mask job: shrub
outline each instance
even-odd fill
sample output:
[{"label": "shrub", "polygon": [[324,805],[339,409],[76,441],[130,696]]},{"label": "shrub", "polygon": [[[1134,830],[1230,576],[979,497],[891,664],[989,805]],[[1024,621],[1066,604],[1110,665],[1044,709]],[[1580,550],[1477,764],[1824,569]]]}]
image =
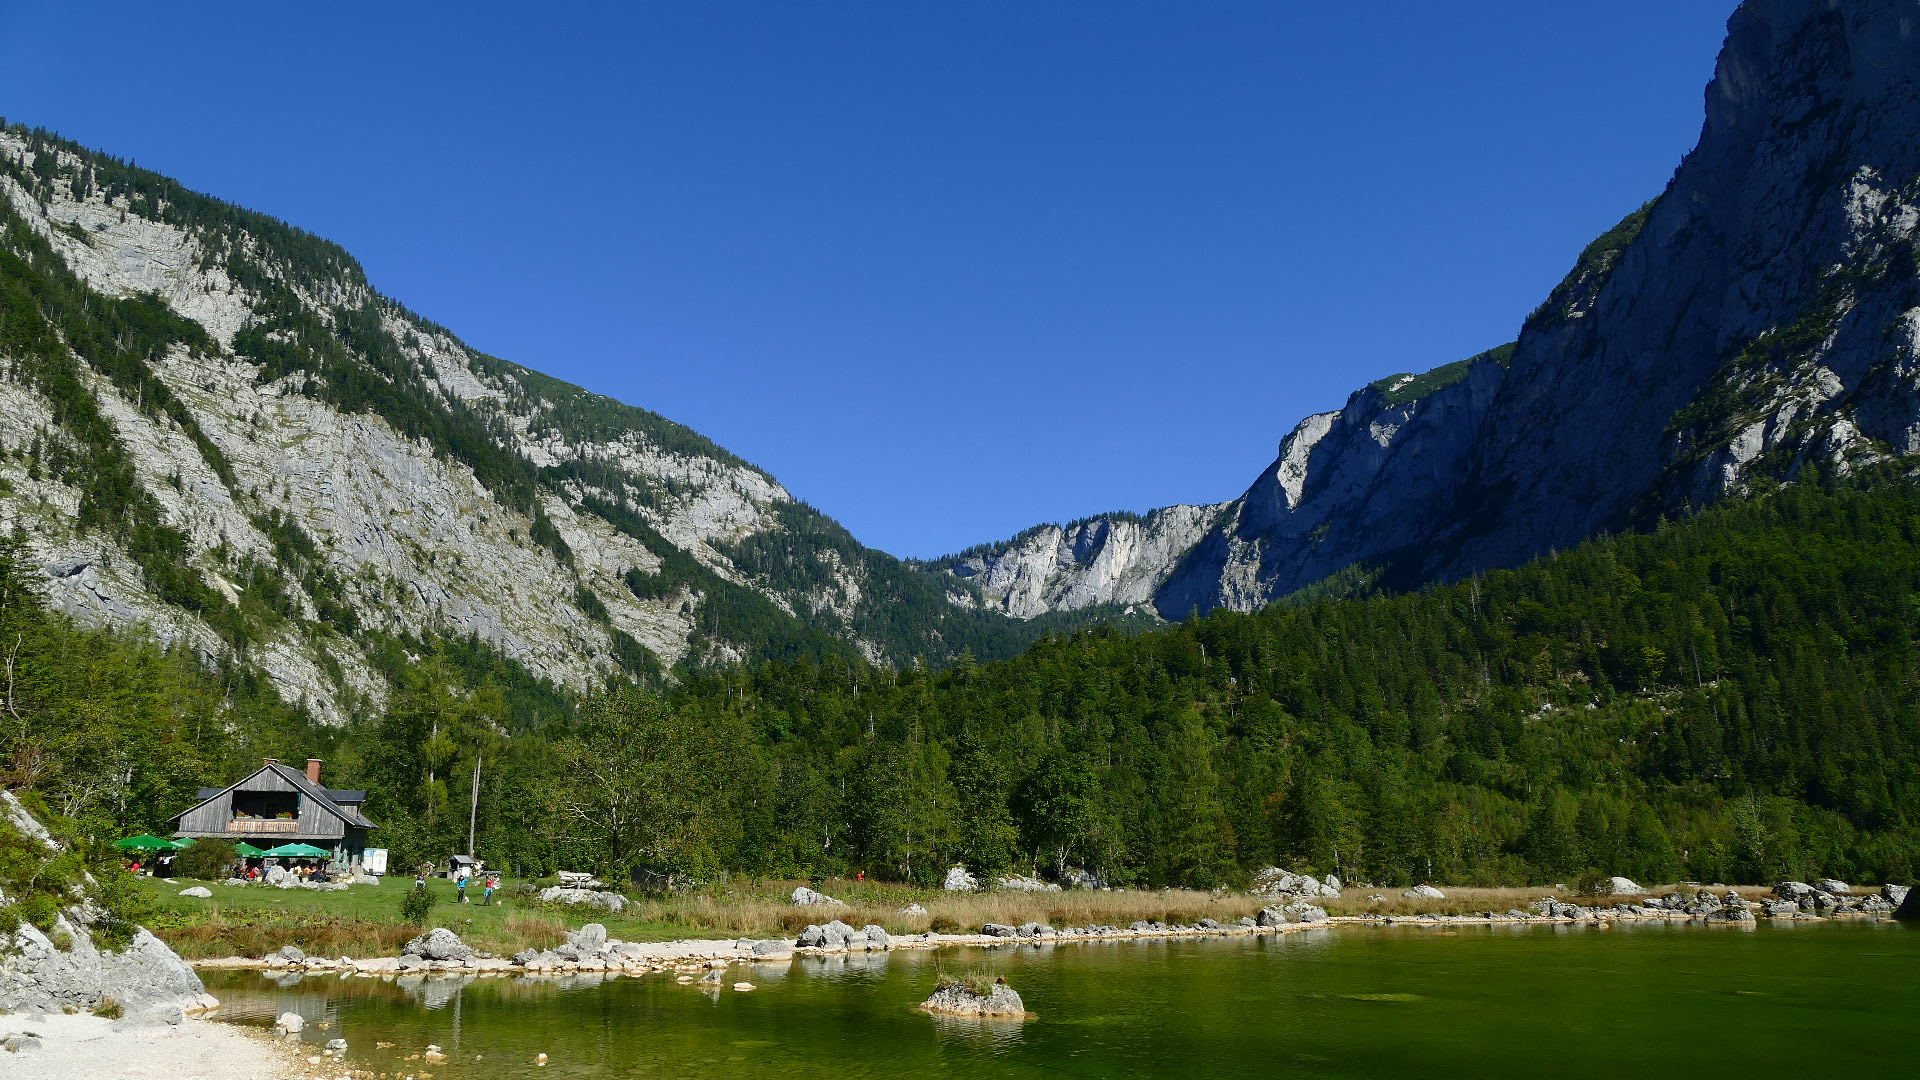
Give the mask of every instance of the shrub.
[{"label": "shrub", "polygon": [[180,876],[206,880],[215,880],[225,876],[239,859],[233,841],[218,839],[202,839],[183,851],[174,858],[174,870]]},{"label": "shrub", "polygon": [[94,1015],[105,1019],[112,1020],[120,1019],[124,1014],[124,1009],[116,1000],[109,996],[103,996],[101,1002],[93,1011]]},{"label": "shrub", "polygon": [[404,894],[401,905],[401,920],[409,924],[419,926],[424,925],[437,899],[430,889],[416,885]]},{"label": "shrub", "polygon": [[946,915],[933,915],[929,922],[929,929],[937,933],[951,933],[958,932],[961,928],[961,923]]}]

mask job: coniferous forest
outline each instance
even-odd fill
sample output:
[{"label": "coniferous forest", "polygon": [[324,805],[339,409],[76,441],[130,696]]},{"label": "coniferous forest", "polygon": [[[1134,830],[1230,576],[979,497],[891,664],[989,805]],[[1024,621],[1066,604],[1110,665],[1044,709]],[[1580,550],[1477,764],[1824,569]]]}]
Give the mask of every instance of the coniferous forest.
[{"label": "coniferous forest", "polygon": [[1223,886],[1271,864],[1375,882],[1551,883],[1596,870],[1648,881],[1911,880],[1920,840],[1912,805],[1920,783],[1920,490],[1905,476],[1845,484],[1806,479],[1637,534],[1602,538],[1520,567],[1407,594],[1323,598],[1251,614],[1218,613],[1136,637],[1105,628],[1046,638],[1013,660],[893,670],[835,656],[691,674],[662,694],[619,685],[582,697],[550,687],[471,640],[391,641],[385,651],[402,686],[383,710],[343,729],[314,726],[244,667],[213,670],[142,640],[77,628],[42,609],[27,571],[5,559],[0,628],[8,654],[0,761],[8,787],[31,792],[77,836],[165,830],[202,784],[226,783],[265,756],[326,758],[329,784],[371,788],[370,813],[400,866],[466,849],[469,786],[479,764],[478,854],[524,873],[592,863],[611,873],[642,867],[682,882],[736,875],[803,878],[845,873],[930,882],[957,861],[984,872],[1091,870],[1114,884]]}]

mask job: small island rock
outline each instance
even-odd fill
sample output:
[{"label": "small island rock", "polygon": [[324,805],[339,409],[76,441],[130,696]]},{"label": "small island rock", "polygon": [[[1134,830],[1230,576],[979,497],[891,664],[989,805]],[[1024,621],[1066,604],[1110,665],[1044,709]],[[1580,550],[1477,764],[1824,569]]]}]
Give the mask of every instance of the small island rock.
[{"label": "small island rock", "polygon": [[938,988],[920,1007],[929,1012],[946,1015],[981,1017],[1023,1018],[1027,1015],[1021,997],[1003,982],[996,982],[989,993],[982,994],[960,983],[949,983]]}]

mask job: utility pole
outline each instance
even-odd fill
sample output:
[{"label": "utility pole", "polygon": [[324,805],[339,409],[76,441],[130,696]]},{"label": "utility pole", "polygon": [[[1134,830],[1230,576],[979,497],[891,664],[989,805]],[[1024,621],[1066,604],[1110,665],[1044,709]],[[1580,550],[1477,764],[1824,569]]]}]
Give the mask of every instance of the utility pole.
[{"label": "utility pole", "polygon": [[468,856],[474,856],[478,795],[480,778],[481,762],[480,755],[476,753],[471,791],[470,810]]}]

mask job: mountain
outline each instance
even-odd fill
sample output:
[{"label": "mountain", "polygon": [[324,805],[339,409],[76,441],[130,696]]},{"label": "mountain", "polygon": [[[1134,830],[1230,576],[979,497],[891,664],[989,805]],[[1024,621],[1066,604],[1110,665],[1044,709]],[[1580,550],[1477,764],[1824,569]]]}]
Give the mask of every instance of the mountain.
[{"label": "mountain", "polygon": [[772,477],[681,425],[476,351],[373,289],[345,250],[285,224],[190,191],[166,178],[35,130],[0,128],[0,527],[20,533],[57,609],[95,625],[138,626],[211,662],[267,674],[285,699],[332,721],[377,708],[410,660],[451,643],[530,678],[574,690],[732,661],[839,655],[889,665],[1011,655],[1041,631],[986,608],[972,585],[917,570],[857,543],[843,528],[786,492]]},{"label": "mountain", "polygon": [[1707,95],[1704,130],[1663,193],[1592,243],[1510,344],[1427,373],[1381,380],[1353,394],[1342,409],[1305,418],[1282,440],[1275,460],[1195,536],[1190,508],[1075,523],[1048,554],[1043,530],[934,563],[957,579],[977,583],[1000,609],[1024,617],[1076,607],[1124,564],[1127,597],[1170,619],[1223,607],[1245,611],[1302,591],[1451,580],[1692,508],[1812,469],[1847,475],[1872,462],[1920,454],[1920,275],[1914,258],[1920,201],[1920,11],[1908,0],[1826,3],[1750,0],[1735,12]]}]

